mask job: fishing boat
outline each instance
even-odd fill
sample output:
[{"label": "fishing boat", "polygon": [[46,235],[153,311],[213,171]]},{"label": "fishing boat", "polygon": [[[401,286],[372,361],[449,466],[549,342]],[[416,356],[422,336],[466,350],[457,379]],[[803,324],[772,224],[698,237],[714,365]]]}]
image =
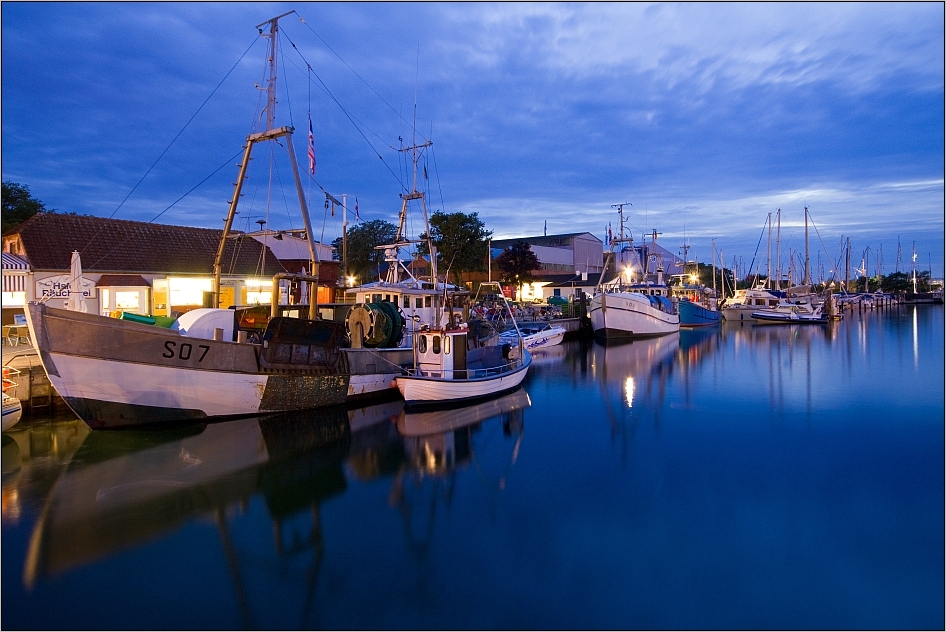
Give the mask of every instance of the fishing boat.
[{"label": "fishing boat", "polygon": [[[395,378],[395,382],[408,407],[441,406],[498,396],[519,386],[526,375],[531,362],[531,355],[524,345],[520,333],[515,346],[501,341],[498,335],[482,340],[465,323],[437,330],[426,328],[414,335],[414,367]],[[509,305],[496,282],[481,283],[480,292],[491,287],[496,289],[507,313],[517,330]]]},{"label": "fishing boat", "polygon": [[[684,274],[672,276],[671,289],[673,298],[677,299],[677,307],[680,318],[680,328],[713,326],[721,323],[721,316],[718,306],[718,300],[715,290],[699,282],[698,268],[694,262],[687,262]],[[685,259],[690,246],[685,244],[682,248]],[[715,268],[713,273],[715,285]]]},{"label": "fishing boat", "polygon": [[[383,279],[349,288],[344,293],[354,302],[343,319],[351,347],[343,350],[351,367],[363,369],[364,376],[356,378],[360,386],[351,389],[361,395],[376,393],[393,388],[394,378],[413,366],[413,351],[416,331],[454,328],[465,319],[463,309],[469,298],[468,289],[439,280],[437,268],[437,250],[431,238],[425,193],[418,190],[418,163],[432,144],[430,140],[398,150],[408,154],[414,165],[411,192],[403,194],[396,235],[392,243],[378,246],[383,251],[387,269]],[[402,257],[402,252],[421,242],[407,237],[409,202],[419,204],[425,230],[427,250],[431,254],[430,277],[417,277]]]},{"label": "fishing boat", "polygon": [[531,352],[559,345],[562,341],[566,332],[565,328],[558,326],[554,326],[549,323],[533,323],[519,326],[518,334],[515,330],[506,331],[499,335],[502,342],[510,344],[516,344],[517,334],[522,336],[525,347]]},{"label": "fishing boat", "polygon": [[[266,104],[256,130],[248,135],[236,184],[213,267],[213,296],[216,307],[185,312],[170,328],[51,307],[42,302],[32,302],[25,308],[30,333],[50,381],[69,407],[92,428],[110,428],[208,418],[222,418],[323,407],[347,402],[352,377],[347,358],[340,350],[345,338],[344,325],[317,319],[317,301],[310,303],[308,318],[276,316],[269,320],[258,345],[239,335],[233,310],[219,309],[223,259],[253,149],[262,143],[274,143],[287,149],[305,227],[312,271],[317,264],[309,217],[292,142],[293,126],[276,126],[276,52],[279,16],[257,26],[261,36],[268,39],[268,79]],[[275,276],[312,284],[318,281],[317,277],[282,273]],[[371,371],[362,371],[357,379],[372,379]]]},{"label": "fishing boat", "polygon": [[[662,265],[654,249],[647,257],[648,267],[641,266],[635,250],[632,246],[632,238],[624,236],[623,203],[621,208],[619,237],[612,239],[607,268],[615,253],[615,249],[623,244],[615,261],[616,274],[612,280],[599,286],[591,300],[589,314],[595,336],[608,340],[632,339],[664,335],[678,331],[680,327],[680,318],[676,303],[671,298],[671,291],[664,281]],[[649,263],[653,258],[656,262],[654,275],[649,272]],[[639,273],[642,280],[638,282],[633,281]],[[656,243],[656,230],[652,241]]]}]

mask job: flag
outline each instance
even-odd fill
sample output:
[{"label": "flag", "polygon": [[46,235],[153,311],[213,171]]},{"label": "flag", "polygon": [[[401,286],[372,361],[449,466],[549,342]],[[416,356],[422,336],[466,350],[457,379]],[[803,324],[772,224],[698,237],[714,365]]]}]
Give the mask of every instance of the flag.
[{"label": "flag", "polygon": [[315,174],[316,161],[314,145],[314,138],[311,120],[309,116],[308,125],[308,157],[310,174]]},{"label": "flag", "polygon": [[356,223],[360,221],[359,210],[358,201],[356,196],[355,205],[355,221]]},{"label": "flag", "polygon": [[613,238],[611,224],[609,221],[608,228],[608,239],[610,242]]}]

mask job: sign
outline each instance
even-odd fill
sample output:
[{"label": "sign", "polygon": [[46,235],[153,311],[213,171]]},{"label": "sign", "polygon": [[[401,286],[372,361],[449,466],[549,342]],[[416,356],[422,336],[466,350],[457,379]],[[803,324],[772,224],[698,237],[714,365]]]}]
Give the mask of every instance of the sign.
[{"label": "sign", "polygon": [[[35,280],[35,296],[38,298],[54,298],[69,299],[71,275],[65,274],[63,275],[53,276]],[[85,298],[90,299],[95,297],[96,293],[96,282],[83,276],[81,280],[81,289]]]}]

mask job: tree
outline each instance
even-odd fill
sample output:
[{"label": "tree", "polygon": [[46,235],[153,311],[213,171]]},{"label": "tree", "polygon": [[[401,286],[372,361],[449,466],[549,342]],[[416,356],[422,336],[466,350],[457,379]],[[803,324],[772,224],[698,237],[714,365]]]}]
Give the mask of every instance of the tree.
[{"label": "tree", "polygon": [[[492,235],[492,231],[486,230],[485,225],[475,212],[468,215],[461,212],[447,214],[438,210],[429,217],[431,239],[438,253],[438,270],[446,273],[448,269],[453,273],[456,284],[462,284],[462,272],[482,271],[486,268],[487,241]],[[418,237],[422,240],[417,249],[421,255],[429,254],[426,241],[428,235],[424,233]]]},{"label": "tree", "polygon": [[50,212],[57,212],[53,209],[47,209],[44,203],[31,196],[28,185],[23,185],[10,181],[3,181],[2,186],[2,217],[0,231],[5,234],[37,213]]},{"label": "tree", "polygon": [[[347,236],[347,252],[348,256],[347,275],[359,277],[359,282],[367,282],[378,277],[380,264],[384,262],[384,251],[374,249],[380,245],[392,243],[396,237],[398,227],[384,220],[377,219],[357,224],[353,227],[349,228]],[[340,237],[332,242],[338,253],[342,253],[342,238]]]},{"label": "tree", "polygon": [[521,286],[534,280],[533,271],[539,269],[541,264],[527,241],[516,241],[496,258],[496,263],[502,274],[502,279],[507,282],[514,282],[520,290],[521,297]]}]

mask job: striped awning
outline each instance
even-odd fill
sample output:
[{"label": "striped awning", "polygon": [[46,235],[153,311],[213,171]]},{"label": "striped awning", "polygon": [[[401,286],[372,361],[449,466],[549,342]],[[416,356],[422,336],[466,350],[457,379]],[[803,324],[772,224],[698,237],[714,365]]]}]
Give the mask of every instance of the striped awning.
[{"label": "striped awning", "polygon": [[30,271],[30,266],[28,262],[16,256],[6,252],[2,252],[2,289],[3,292],[26,292],[27,280]]}]

